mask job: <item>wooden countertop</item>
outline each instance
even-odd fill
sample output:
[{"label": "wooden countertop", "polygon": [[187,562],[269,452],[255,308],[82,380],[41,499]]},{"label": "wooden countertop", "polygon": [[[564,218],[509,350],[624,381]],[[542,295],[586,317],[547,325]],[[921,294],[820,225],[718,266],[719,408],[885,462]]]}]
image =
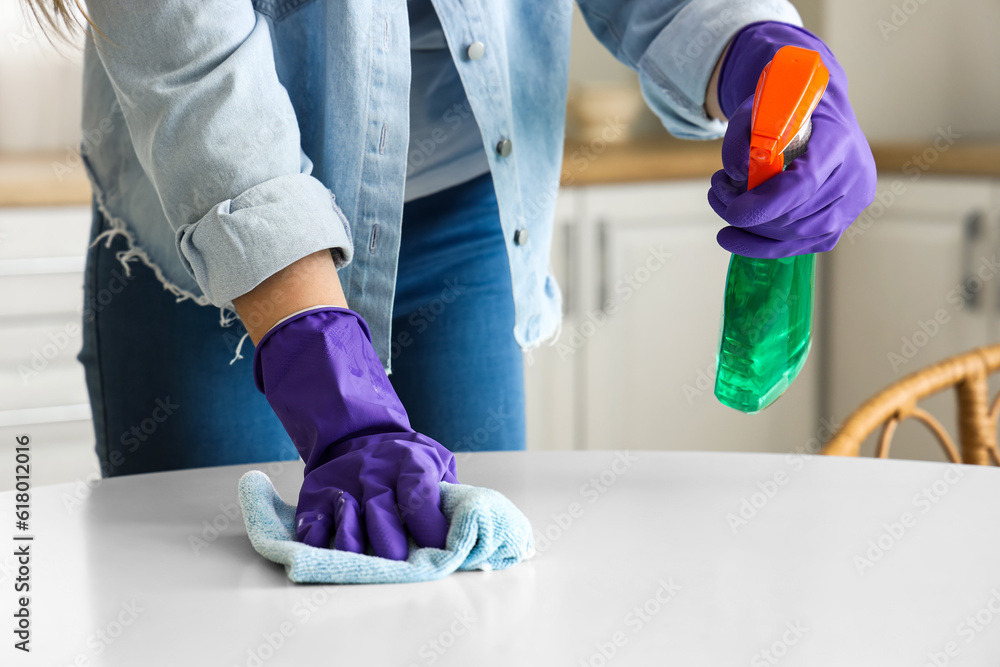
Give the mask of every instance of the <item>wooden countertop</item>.
[{"label": "wooden countertop", "polygon": [[91,201],[90,185],[79,157],[64,151],[59,153],[53,152],[25,153],[0,153],[0,206],[53,206],[86,204]]},{"label": "wooden countertop", "polygon": [[[705,142],[686,141],[665,137],[648,139],[632,139],[619,144],[605,144],[600,141],[583,142],[567,140],[562,175],[562,185],[587,185],[709,177],[721,167],[721,140]],[[936,175],[974,176],[1000,178],[1000,142],[948,145],[941,141],[942,149],[937,149],[932,140],[925,143],[909,142],[872,144],[872,151],[880,173],[914,173],[918,171]]]},{"label": "wooden countertop", "polygon": [[[634,138],[618,144],[607,144],[599,140],[587,142],[566,140],[561,183],[566,186],[706,178],[720,168],[720,141],[699,142],[678,140],[668,136],[660,138]],[[79,160],[63,153],[0,153],[0,206],[51,206],[88,204],[91,198],[89,183]],[[935,147],[933,141],[873,144],[872,150],[881,173],[925,171],[934,175],[976,176],[1000,178],[1000,142],[946,145],[941,150]]]}]

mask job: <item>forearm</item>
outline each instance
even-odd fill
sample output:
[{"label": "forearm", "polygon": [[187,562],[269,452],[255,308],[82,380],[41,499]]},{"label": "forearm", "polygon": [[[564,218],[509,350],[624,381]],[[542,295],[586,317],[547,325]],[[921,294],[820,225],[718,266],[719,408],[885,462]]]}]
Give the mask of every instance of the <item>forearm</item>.
[{"label": "forearm", "polygon": [[788,0],[639,0],[576,0],[592,32],[617,59],[638,72],[640,85],[647,104],[673,136],[690,139],[715,139],[724,133],[722,106],[717,100],[716,83],[719,79],[718,63],[724,57],[727,43],[744,26],[761,21],[779,21],[801,26],[801,18]]},{"label": "forearm", "polygon": [[[325,184],[312,175],[312,163],[302,149],[302,140],[293,104],[277,73],[268,22],[247,1],[211,0],[167,0],[136,4],[123,0],[87,0],[89,16],[101,32],[88,47],[97,64],[96,68],[114,89],[137,158],[160,200],[182,264],[212,305],[223,307],[300,258],[327,248],[338,266],[347,265],[353,254],[348,221]],[[245,319],[253,330],[269,311],[258,310]]]},{"label": "forearm", "polygon": [[255,346],[272,326],[287,316],[313,306],[324,305],[348,307],[330,251],[321,250],[300,259],[269,277],[249,292],[234,299],[233,303]]},{"label": "forearm", "polygon": [[719,102],[718,91],[718,83],[722,64],[729,49],[731,42],[729,42],[716,62],[706,90],[705,101],[705,110],[709,117],[721,120],[728,120],[722,110]]}]

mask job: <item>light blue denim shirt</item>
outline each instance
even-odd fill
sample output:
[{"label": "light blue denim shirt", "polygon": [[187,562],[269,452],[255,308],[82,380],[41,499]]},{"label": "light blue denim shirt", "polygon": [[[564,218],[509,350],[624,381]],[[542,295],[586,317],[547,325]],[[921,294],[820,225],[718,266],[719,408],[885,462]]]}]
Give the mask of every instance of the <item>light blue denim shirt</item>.
[{"label": "light blue denim shirt", "polygon": [[[90,18],[103,34],[87,44],[85,58],[82,150],[100,209],[130,245],[120,260],[138,259],[153,267],[165,288],[178,297],[221,308],[223,324],[231,323],[232,301],[280,269],[315,251],[331,249],[349,305],[368,321],[377,353],[388,368],[392,311],[403,204],[409,128],[410,45],[406,2],[379,0],[87,0]],[[553,214],[561,169],[572,0],[432,0],[481,135],[494,182],[510,263],[516,319],[513,335],[525,350],[556,333],[561,315],[560,291],[549,270]],[[590,29],[616,58],[638,72],[644,99],[669,132],[682,138],[707,139],[722,136],[726,124],[705,116],[704,91],[715,64],[731,36],[747,23],[770,19],[802,25],[798,14],[787,0],[577,0]],[[483,45],[481,57],[469,57],[475,42]]]}]

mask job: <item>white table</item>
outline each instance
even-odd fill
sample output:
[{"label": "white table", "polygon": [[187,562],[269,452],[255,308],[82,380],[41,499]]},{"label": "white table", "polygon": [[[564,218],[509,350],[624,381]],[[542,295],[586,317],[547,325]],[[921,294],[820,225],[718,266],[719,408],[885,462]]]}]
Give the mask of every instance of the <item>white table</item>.
[{"label": "white table", "polygon": [[[747,454],[582,452],[465,454],[459,464],[460,480],[501,490],[526,512],[540,538],[537,558],[506,571],[463,573],[432,583],[372,586],[311,586],[290,584],[282,568],[265,561],[252,550],[235,503],[237,479],[250,465],[116,478],[89,487],[66,485],[35,488],[32,503],[32,653],[27,657],[11,648],[15,596],[10,572],[0,572],[0,607],[4,620],[0,665],[242,665],[592,665],[879,665],[925,665],[979,665],[1000,665],[1000,471],[914,462]],[[272,477],[281,495],[294,503],[302,464],[274,464]],[[11,568],[12,529],[4,527],[1,565]],[[0,493],[0,514],[5,525],[13,515],[13,495]],[[65,504],[84,490],[90,495],[73,507]],[[744,498],[745,524],[736,524]]]}]

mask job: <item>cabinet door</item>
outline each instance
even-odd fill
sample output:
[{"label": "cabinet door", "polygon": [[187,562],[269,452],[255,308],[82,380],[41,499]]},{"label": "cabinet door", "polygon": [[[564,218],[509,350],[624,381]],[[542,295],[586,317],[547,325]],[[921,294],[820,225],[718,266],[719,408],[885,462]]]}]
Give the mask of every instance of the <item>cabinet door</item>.
[{"label": "cabinet door", "polygon": [[[579,399],[576,366],[576,360],[571,356],[562,355],[557,347],[545,343],[525,354],[525,375],[527,448],[535,450],[568,450],[577,447],[578,427],[576,415]],[[573,325],[580,295],[580,284],[576,273],[579,266],[580,236],[577,224],[579,216],[579,193],[573,188],[565,188],[560,191],[556,204],[551,264],[553,273],[563,293],[564,329]]]},{"label": "cabinet door", "polygon": [[[83,479],[97,470],[93,430],[83,368],[76,358],[82,343],[83,269],[91,218],[89,206],[46,208],[0,208],[0,442],[13,443],[16,435],[30,434],[34,444],[32,456],[32,480],[35,485]],[[0,492],[14,487],[13,474],[0,477]]]},{"label": "cabinet door", "polygon": [[791,388],[773,405],[757,415],[747,415],[721,405],[714,396],[714,377],[723,293],[730,255],[718,246],[714,236],[723,223],[706,204],[707,182],[688,182],[590,188],[585,201],[586,219],[596,227],[597,261],[592,272],[597,282],[596,299],[583,311],[576,326],[563,330],[564,343],[578,346],[584,360],[586,394],[584,439],[586,448],[613,448],[782,452],[804,447],[816,431],[816,353]]},{"label": "cabinet door", "polygon": [[[988,342],[987,312],[997,301],[996,249],[991,240],[987,223],[991,192],[989,182],[969,179],[924,178],[918,181],[891,177],[880,179],[879,192],[886,205],[878,201],[863,214],[830,255],[828,318],[831,327],[829,409],[839,422],[872,395],[911,372]],[[920,424],[907,420],[894,435],[891,457],[939,460],[944,458],[936,442]],[[946,391],[922,403],[958,441],[954,391]],[[869,438],[863,452],[872,453],[876,435]]]},{"label": "cabinet door", "polygon": [[[989,203],[982,218],[985,223],[984,241],[986,246],[982,254],[991,260],[995,259],[1000,260],[1000,179],[993,179],[987,183],[990,193]],[[989,343],[1000,343],[1000,280],[992,281],[992,293],[983,303],[989,325],[987,336]],[[993,380],[1000,386],[1000,376],[993,376]]]},{"label": "cabinet door", "polygon": [[[991,259],[995,258],[1000,261],[1000,179],[993,179],[990,183],[990,204],[983,218],[985,222],[985,240],[987,247],[983,254]],[[987,344],[995,344],[1000,343],[1000,279],[991,283],[992,293],[987,295],[983,303],[986,318],[988,322],[987,339]],[[996,396],[1000,390],[1000,373],[994,373],[989,379],[991,398]]]}]

